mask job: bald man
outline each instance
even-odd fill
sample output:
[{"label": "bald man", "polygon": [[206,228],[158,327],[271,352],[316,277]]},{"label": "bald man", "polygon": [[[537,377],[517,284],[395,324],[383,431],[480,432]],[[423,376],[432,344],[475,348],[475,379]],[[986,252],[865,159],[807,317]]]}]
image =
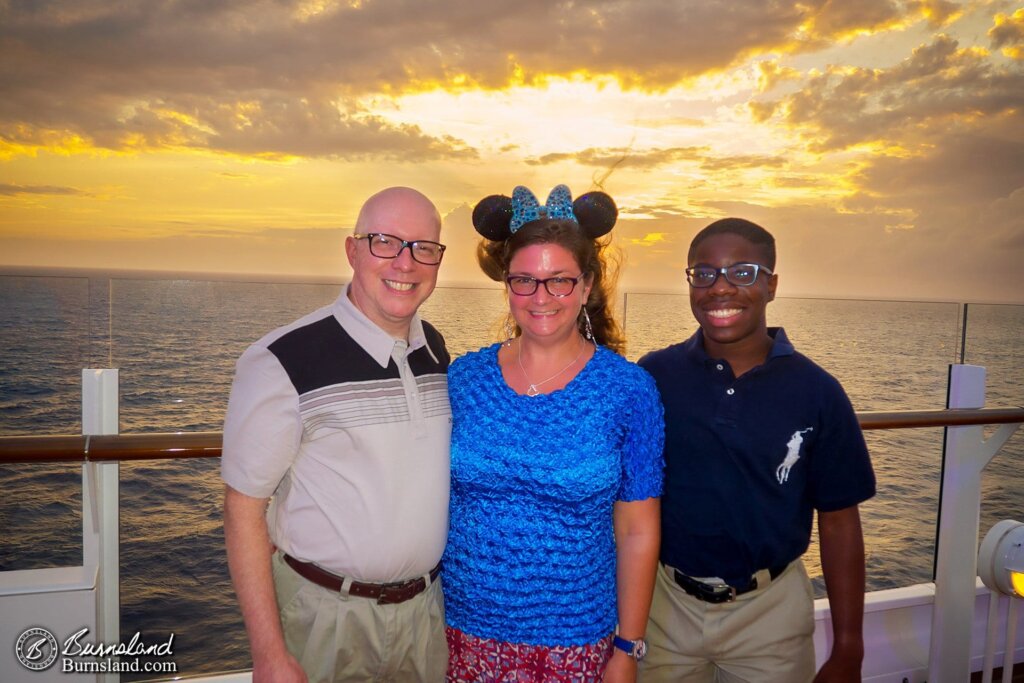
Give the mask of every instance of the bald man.
[{"label": "bald man", "polygon": [[367,199],[345,246],[353,277],[334,303],[272,332],[248,348],[238,360],[225,423],[221,474],[226,484],[224,523],[229,568],[250,640],[254,683],[341,681],[443,681],[447,665],[443,605],[438,578],[447,529],[450,423],[446,373],[450,359],[440,333],[418,317],[417,309],[434,289],[444,247],[439,241],[441,218],[428,198],[409,188],[388,188]]}]

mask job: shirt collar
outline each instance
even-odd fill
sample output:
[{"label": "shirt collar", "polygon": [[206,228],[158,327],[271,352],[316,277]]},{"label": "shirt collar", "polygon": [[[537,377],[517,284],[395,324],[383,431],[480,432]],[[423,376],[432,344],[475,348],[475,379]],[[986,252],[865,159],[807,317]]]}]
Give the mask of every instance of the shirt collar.
[{"label": "shirt collar", "polygon": [[[768,362],[773,358],[791,355],[796,351],[782,327],[769,327],[767,331],[773,342],[767,358]],[[703,343],[703,331],[699,328],[684,344],[687,356],[693,361],[702,364],[714,360],[706,353]]]},{"label": "shirt collar", "polygon": [[[405,340],[398,340],[380,328],[362,313],[352,302],[347,295],[349,285],[345,285],[333,306],[334,316],[350,336],[382,367],[386,368],[389,364],[396,344],[405,344]],[[417,312],[410,322],[407,355],[420,348],[426,346],[430,354],[437,361],[427,342],[422,322]]]},{"label": "shirt collar", "polygon": [[783,327],[768,327],[768,333],[773,339],[773,344],[768,356],[768,360],[777,357],[792,355],[795,353],[795,348],[789,340]]}]

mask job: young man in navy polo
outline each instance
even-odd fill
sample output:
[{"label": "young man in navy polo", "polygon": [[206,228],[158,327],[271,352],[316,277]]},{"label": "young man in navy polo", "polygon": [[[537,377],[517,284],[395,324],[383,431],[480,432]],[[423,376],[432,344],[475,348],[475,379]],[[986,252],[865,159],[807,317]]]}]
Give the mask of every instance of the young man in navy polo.
[{"label": "young man in navy polo", "polygon": [[[864,550],[858,505],[875,494],[875,480],[865,443],[850,402],[838,381],[792,347],[782,328],[767,328],[766,308],[777,292],[774,237],[760,226],[743,219],[727,218],[709,225],[693,238],[688,256],[691,310],[701,327],[689,340],[647,355],[638,362],[655,378],[665,408],[666,428],[661,560],[648,631],[649,653],[641,665],[643,683],[691,681],[860,681],[863,641]],[[831,653],[819,672],[815,673],[813,592],[800,556],[808,549],[814,511],[818,512],[821,563],[830,602],[834,639]]]}]

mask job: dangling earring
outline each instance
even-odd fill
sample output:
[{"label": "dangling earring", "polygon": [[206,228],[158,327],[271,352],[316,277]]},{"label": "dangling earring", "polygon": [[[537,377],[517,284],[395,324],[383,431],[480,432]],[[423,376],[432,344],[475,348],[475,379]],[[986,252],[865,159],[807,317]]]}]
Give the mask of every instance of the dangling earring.
[{"label": "dangling earring", "polygon": [[504,345],[510,345],[514,337],[515,333],[515,327],[512,320],[511,316],[507,316],[504,323],[504,334],[505,338]]},{"label": "dangling earring", "polygon": [[584,319],[584,335],[587,340],[593,342],[594,340],[594,335],[591,323],[587,309],[583,306],[582,311]]}]

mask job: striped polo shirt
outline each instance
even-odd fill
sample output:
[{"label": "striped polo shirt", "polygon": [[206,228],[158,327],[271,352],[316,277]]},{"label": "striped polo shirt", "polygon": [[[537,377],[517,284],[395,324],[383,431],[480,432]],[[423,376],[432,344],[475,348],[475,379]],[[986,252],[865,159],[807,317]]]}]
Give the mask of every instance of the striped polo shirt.
[{"label": "striped polo shirt", "polygon": [[363,315],[346,296],[347,286],[334,303],[272,332],[248,348],[238,360],[225,423],[221,474],[227,485],[256,499],[273,497],[267,513],[272,542],[289,555],[355,580],[377,582],[404,580],[428,572],[441,558],[447,533],[451,412],[448,400],[446,373],[449,357],[440,334],[416,315],[411,323],[408,342],[392,338]]}]

